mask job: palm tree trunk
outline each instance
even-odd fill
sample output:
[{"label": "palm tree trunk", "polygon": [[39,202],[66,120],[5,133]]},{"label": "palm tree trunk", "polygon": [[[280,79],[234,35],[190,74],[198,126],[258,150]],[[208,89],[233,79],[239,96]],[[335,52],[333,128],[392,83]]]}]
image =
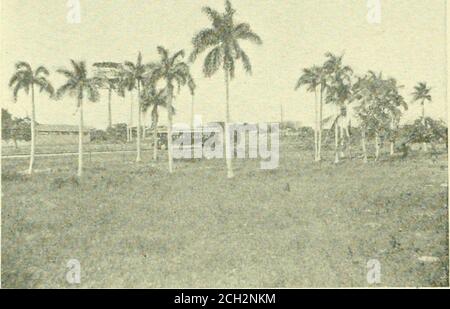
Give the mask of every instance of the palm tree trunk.
[{"label": "palm tree trunk", "polygon": [[362,141],[363,158],[363,162],[366,163],[368,162],[367,157],[366,140],[366,132],[364,128],[362,128],[362,138],[361,143]]},{"label": "palm tree trunk", "polygon": [[83,168],[83,119],[83,100],[84,99],[80,98],[78,100],[80,117],[79,120],[79,145],[78,164],[78,177],[82,178]]},{"label": "palm tree trunk", "polygon": [[391,135],[390,150],[390,154],[392,157],[395,153],[395,142],[393,138],[393,133],[395,128],[394,119],[392,116],[391,123]]},{"label": "palm tree trunk", "polygon": [[36,145],[35,136],[35,101],[34,103],[35,97],[34,88],[34,84],[32,84],[31,87],[31,103],[32,107],[31,118],[31,143],[30,160],[28,174],[32,174],[33,173],[33,169],[35,158],[35,143]]},{"label": "palm tree trunk", "polygon": [[108,128],[112,128],[112,116],[111,105],[112,95],[112,91],[111,86],[108,91]]},{"label": "palm tree trunk", "polygon": [[192,93],[191,98],[191,128],[193,131],[194,127],[194,96]]},{"label": "palm tree trunk", "polygon": [[344,149],[345,143],[345,128],[342,126],[339,127],[340,141],[340,157],[343,158],[345,157]]},{"label": "palm tree trunk", "polygon": [[167,134],[168,148],[168,159],[169,173],[173,173],[173,159],[172,138],[172,124],[173,120],[172,109],[173,91],[173,87],[169,82],[168,87],[169,96],[168,101],[168,130]]},{"label": "palm tree trunk", "polygon": [[318,121],[319,113],[318,100],[317,89],[314,89],[315,95],[315,120],[314,139],[314,153],[315,159],[314,157],[315,162],[318,162],[319,161],[318,150],[318,141],[319,129],[319,125]]},{"label": "palm tree trunk", "polygon": [[130,104],[130,141],[133,141],[133,112],[134,98],[133,96],[134,94],[132,89],[130,92],[131,103]]},{"label": "palm tree trunk", "polygon": [[230,142],[235,142],[233,137],[233,141],[231,140],[230,133],[230,127],[229,129],[230,121],[230,116],[229,95],[229,73],[227,69],[225,69],[225,74],[226,96],[226,111],[225,132],[225,151],[227,170],[227,177],[229,178],[233,178],[234,176],[232,165],[232,158],[231,147]]},{"label": "palm tree trunk", "polygon": [[[426,124],[425,117],[425,108],[424,101],[422,101],[422,124],[425,129]],[[426,152],[427,152],[427,144],[425,141],[423,144],[423,151]]]},{"label": "palm tree trunk", "polygon": [[[339,163],[339,122],[338,124],[340,115],[338,113],[337,116],[335,123],[335,158],[334,162],[335,164]],[[339,107],[340,106],[336,107],[339,108]]]},{"label": "palm tree trunk", "polygon": [[141,162],[141,107],[140,88],[140,83],[139,80],[137,85],[138,89],[138,116],[137,133],[137,153],[136,162]]},{"label": "palm tree trunk", "polygon": [[380,144],[379,135],[377,131],[375,134],[375,160],[377,161],[379,158],[380,151],[380,147],[379,142]]},{"label": "palm tree trunk", "polygon": [[320,93],[320,97],[319,116],[319,125],[318,144],[318,160],[321,161],[321,154],[322,136],[322,132],[323,126],[322,122],[323,114],[323,85],[321,85]]},{"label": "palm tree trunk", "polygon": [[153,160],[155,161],[157,160],[158,144],[158,115],[157,106],[155,103],[154,110],[152,113],[153,117],[153,121],[152,125],[154,126],[153,137]]},{"label": "palm tree trunk", "polygon": [[[130,140],[130,125],[131,124],[127,123],[126,130],[127,134],[126,132],[126,139],[128,143]],[[125,96],[126,91],[124,91],[123,102],[124,104],[126,101],[126,94]]]},{"label": "palm tree trunk", "polygon": [[143,121],[142,130],[142,139],[145,140],[146,138],[146,124],[145,126],[146,122],[147,114],[146,112],[142,112],[142,123]]},{"label": "palm tree trunk", "polygon": [[346,138],[347,144],[347,150],[349,158],[350,160],[354,159],[352,157],[352,151],[351,138],[350,134],[351,124],[349,130],[349,126],[346,126],[344,131],[345,131]]}]

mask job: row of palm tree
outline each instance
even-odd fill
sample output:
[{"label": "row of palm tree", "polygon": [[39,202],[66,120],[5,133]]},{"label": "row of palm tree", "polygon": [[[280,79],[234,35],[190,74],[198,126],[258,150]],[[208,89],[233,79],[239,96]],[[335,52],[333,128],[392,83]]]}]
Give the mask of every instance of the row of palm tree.
[{"label": "row of palm tree", "polygon": [[[295,90],[305,87],[308,92],[313,92],[315,97],[314,106],[315,113],[314,134],[314,161],[321,161],[322,157],[321,153],[323,124],[331,120],[334,131],[335,147],[335,163],[339,162],[340,157],[345,155],[342,150],[346,140],[348,148],[351,146],[349,132],[350,120],[348,109],[352,104],[358,104],[354,107],[356,117],[360,124],[364,163],[367,162],[366,139],[368,133],[373,133],[375,140],[375,158],[379,157],[380,135],[388,136],[390,140],[390,154],[393,155],[395,151],[395,136],[402,113],[408,109],[408,105],[400,92],[403,87],[393,78],[384,79],[382,73],[377,74],[371,70],[364,76],[356,76],[351,68],[343,63],[343,55],[338,56],[331,53],[325,53],[325,62],[321,65],[316,65],[304,69],[295,86]],[[422,120],[425,121],[425,103],[431,101],[430,89],[425,82],[420,82],[414,89],[412,102],[420,102],[422,109]],[[323,119],[323,104],[335,104],[336,111],[333,116]],[[426,143],[423,148],[426,152]]]},{"label": "row of palm tree", "polygon": [[[85,100],[92,102],[98,101],[100,96],[99,89],[106,89],[108,93],[108,127],[112,127],[112,115],[111,106],[113,92],[125,99],[127,91],[130,95],[130,127],[127,131],[129,139],[132,140],[133,108],[133,97],[136,90],[138,101],[138,117],[136,147],[137,152],[136,161],[141,162],[141,147],[142,115],[152,108],[152,126],[155,138],[153,158],[157,160],[157,147],[158,107],[165,107],[168,111],[168,160],[169,172],[173,173],[172,134],[172,125],[174,110],[173,103],[176,94],[175,89],[179,92],[181,88],[187,85],[192,96],[191,109],[191,123],[193,127],[194,101],[196,85],[190,71],[189,63],[184,61],[185,53],[183,49],[170,55],[168,50],[160,46],[156,49],[160,57],[159,61],[144,63],[140,52],[136,62],[127,61],[123,63],[103,62],[94,64],[94,74],[89,75],[86,62],[71,60],[71,68],[58,69],[56,73],[64,75],[66,82],[55,91],[48,78],[50,73],[45,67],[41,66],[33,71],[30,64],[23,62],[16,64],[16,71],[10,81],[10,86],[13,90],[14,99],[17,100],[18,92],[22,89],[28,94],[31,89],[32,111],[31,128],[32,134],[29,173],[33,173],[33,168],[35,153],[35,103],[34,86],[39,87],[41,92],[46,92],[50,97],[59,99],[65,96],[70,96],[76,99],[76,104],[79,114],[79,137],[78,176],[81,177],[83,172],[83,140],[84,124],[83,117]],[[230,83],[235,76],[236,61],[241,61],[245,72],[251,74],[252,68],[249,57],[240,46],[241,41],[245,40],[261,45],[263,40],[253,31],[248,23],[237,23],[234,19],[235,12],[230,1],[226,0],[224,13],[206,6],[202,10],[211,21],[211,26],[197,32],[192,40],[193,50],[189,58],[189,62],[194,63],[200,54],[207,52],[203,65],[203,72],[206,77],[211,77],[221,68],[223,68],[226,93],[225,140],[227,175],[230,179],[234,176],[232,166],[229,127],[231,120],[230,104],[229,99]],[[163,87],[157,87],[162,83]]]}]

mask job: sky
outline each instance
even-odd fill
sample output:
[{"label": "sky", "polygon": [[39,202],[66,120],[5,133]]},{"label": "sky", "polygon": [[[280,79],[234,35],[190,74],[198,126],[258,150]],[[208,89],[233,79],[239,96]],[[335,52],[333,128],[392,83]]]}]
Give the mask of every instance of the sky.
[{"label": "sky", "polygon": [[[230,87],[231,119],[240,122],[279,121],[283,104],[284,120],[299,121],[304,125],[312,125],[314,118],[314,95],[303,90],[294,92],[294,86],[303,68],[324,63],[324,53],[344,54],[344,62],[352,67],[357,74],[363,74],[369,70],[382,71],[384,75],[394,77],[404,86],[402,93],[409,103],[414,85],[420,81],[426,81],[432,88],[433,102],[426,107],[427,116],[447,120],[446,88],[447,84],[446,40],[446,0],[381,0],[381,19],[379,24],[368,23],[368,0],[234,0],[233,5],[237,11],[234,19],[238,22],[248,22],[264,42],[261,47],[245,42],[241,44],[249,56],[253,66],[253,76],[246,75],[240,64]],[[188,55],[192,48],[191,40],[197,31],[209,26],[209,20],[200,10],[205,5],[223,11],[225,2],[221,0],[80,0],[81,19],[79,24],[67,23],[68,0],[1,0],[1,93],[2,107],[7,109],[15,116],[29,116],[31,109],[30,98],[24,93],[20,93],[18,101],[14,103],[8,81],[14,71],[16,61],[28,61],[34,67],[45,65],[52,71],[50,78],[57,89],[65,80],[55,72],[58,68],[70,66],[70,59],[86,61],[88,65],[101,61],[121,62],[128,60],[135,62],[139,51],[143,54],[144,63],[158,60],[156,46],[161,45],[173,52],[184,49]],[[195,98],[195,114],[200,115],[204,122],[221,121],[225,118],[225,90],[223,73],[219,72],[211,78],[205,78],[202,73],[203,54],[192,66],[192,73],[198,86]],[[38,123],[53,124],[78,124],[78,117],[75,99],[68,97],[58,101],[50,100],[43,94],[36,97],[36,115]],[[85,104],[84,116],[86,125],[103,129],[107,124],[107,94],[103,92],[100,102]],[[189,123],[191,98],[188,89],[183,89],[174,102],[177,112],[174,121]],[[113,123],[128,122],[131,102],[113,95]],[[410,122],[419,116],[420,107],[413,103],[404,117],[404,122]],[[324,111],[326,116],[336,110],[327,106]],[[167,114],[163,112],[160,118],[165,119]]]}]

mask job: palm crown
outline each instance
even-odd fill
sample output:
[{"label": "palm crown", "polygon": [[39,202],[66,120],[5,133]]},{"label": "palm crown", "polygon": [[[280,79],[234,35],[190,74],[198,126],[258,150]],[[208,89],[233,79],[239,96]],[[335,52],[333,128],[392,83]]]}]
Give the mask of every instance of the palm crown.
[{"label": "palm crown", "polygon": [[97,69],[96,76],[99,80],[101,87],[118,91],[119,94],[121,94],[121,91],[119,91],[121,78],[120,71],[121,66],[119,64],[110,62],[102,62],[100,63],[94,63],[93,66]]},{"label": "palm crown", "polygon": [[327,103],[334,103],[340,105],[344,105],[345,101],[351,99],[351,77],[354,71],[348,66],[343,66],[343,55],[337,56],[331,53],[326,53],[327,60],[323,66],[324,73],[326,74],[327,83],[327,93],[325,101]]},{"label": "palm crown", "polygon": [[414,88],[413,97],[413,101],[416,102],[418,101],[422,103],[420,104],[424,104],[425,101],[431,101],[432,99],[431,95],[430,94],[431,88],[427,86],[428,85],[424,82],[423,82],[418,83]]},{"label": "palm crown", "polygon": [[311,67],[313,68],[307,68],[303,69],[303,73],[298,80],[295,89],[296,90],[303,86],[307,86],[307,90],[311,92],[315,91],[318,86],[320,85],[323,71],[321,67],[315,66]]},{"label": "palm crown", "polygon": [[33,72],[31,65],[25,62],[20,62],[16,64],[16,71],[10,80],[9,87],[13,88],[13,97],[15,102],[18,96],[18,92],[22,89],[28,94],[30,89],[33,85],[37,85],[41,92],[46,92],[52,97],[54,93],[54,88],[48,80],[49,72],[44,66],[40,66]]},{"label": "palm crown", "polygon": [[[143,111],[146,112],[151,108],[153,109],[152,113],[156,112],[158,107],[161,107],[168,108],[168,97],[167,90],[166,88],[159,90],[158,90],[153,86],[151,86],[146,89],[145,89],[141,95],[142,105]],[[175,112],[175,110],[172,106],[171,110],[173,115]]]},{"label": "palm crown", "polygon": [[[96,102],[99,98],[99,93],[97,88],[100,83],[99,79],[95,78],[89,78],[88,75],[85,62],[83,61],[77,62],[71,59],[72,70],[64,69],[58,69],[57,72],[65,76],[67,79],[66,83],[58,89],[56,94],[59,99],[67,93],[73,97],[77,97],[80,101],[86,96],[90,102]],[[79,100],[77,104],[80,104]]]},{"label": "palm crown", "polygon": [[160,61],[149,66],[151,69],[151,77],[148,83],[155,83],[162,79],[164,79],[167,83],[168,91],[170,92],[174,82],[177,84],[179,91],[182,85],[183,86],[187,84],[190,85],[191,91],[194,91],[195,85],[191,76],[189,66],[185,62],[181,61],[185,54],[184,50],[181,50],[175,53],[171,56],[168,50],[159,45],[157,49],[160,56]]},{"label": "palm crown", "polygon": [[138,57],[136,63],[134,63],[130,61],[125,61],[123,67],[124,73],[124,77],[125,75],[124,81],[126,81],[126,87],[129,91],[133,90],[136,86],[136,83],[141,84],[142,84],[145,77],[148,72],[148,65],[143,64],[142,61],[142,55],[139,51]]},{"label": "palm crown", "polygon": [[204,29],[197,33],[194,37],[192,41],[194,49],[190,57],[191,62],[196,60],[197,56],[208,49],[211,49],[205,59],[203,69],[205,76],[210,77],[223,65],[224,70],[228,72],[231,78],[234,78],[236,60],[241,60],[243,64],[244,70],[248,73],[252,73],[252,66],[248,56],[240,46],[239,43],[240,40],[246,40],[261,45],[262,41],[260,37],[252,31],[250,25],[246,23],[241,23],[235,24],[234,17],[235,11],[232,7],[230,1],[225,1],[225,12],[222,14],[209,7],[204,7],[203,12],[208,16],[212,23],[212,27]]}]

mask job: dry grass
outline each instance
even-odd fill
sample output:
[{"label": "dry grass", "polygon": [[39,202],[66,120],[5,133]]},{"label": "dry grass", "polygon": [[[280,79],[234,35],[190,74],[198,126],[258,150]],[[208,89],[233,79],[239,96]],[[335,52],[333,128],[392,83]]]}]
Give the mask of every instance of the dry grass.
[{"label": "dry grass", "polygon": [[[144,163],[134,164],[134,154],[99,155],[86,160],[86,174],[82,182],[73,177],[76,170],[76,157],[37,159],[37,168],[53,170],[28,177],[14,176],[16,172],[26,169],[26,160],[7,160],[3,162],[3,175],[14,175],[3,177],[2,224],[2,287],[71,287],[65,280],[66,264],[69,259],[79,259],[82,268],[81,287],[295,287],[318,286],[366,286],[367,260],[378,259],[382,267],[382,286],[448,286],[448,221],[447,188],[441,185],[447,182],[447,156],[441,156],[435,165],[428,157],[417,156],[404,161],[389,160],[365,165],[358,161],[345,161],[337,166],[330,164],[332,155],[321,165],[311,163],[311,153],[290,146],[283,149],[279,170],[259,171],[259,160],[240,160],[236,161],[236,177],[232,182],[225,178],[224,161],[177,162],[175,175],[167,174],[165,161],[152,165],[148,152],[144,156]],[[418,261],[420,256],[438,256],[439,262],[429,263]]]}]

